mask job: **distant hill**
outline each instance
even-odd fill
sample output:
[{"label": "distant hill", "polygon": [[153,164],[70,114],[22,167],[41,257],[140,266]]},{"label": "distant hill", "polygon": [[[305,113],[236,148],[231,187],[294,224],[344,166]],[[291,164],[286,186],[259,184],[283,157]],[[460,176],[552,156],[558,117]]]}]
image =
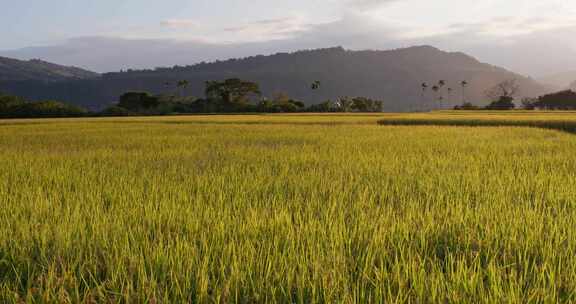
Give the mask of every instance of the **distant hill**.
[{"label": "distant hill", "polygon": [[3,57],[0,57],[0,81],[59,81],[98,78],[99,74],[78,68],[63,66],[39,60],[33,60],[25,61]]},{"label": "distant hill", "polygon": [[[462,103],[462,91],[459,84],[464,79],[470,84],[466,90],[466,99],[481,104],[485,104],[484,92],[501,81],[513,78],[517,79],[525,96],[534,96],[548,92],[547,88],[533,80],[498,67],[483,63],[465,54],[445,52],[429,46],[419,46],[402,49],[383,51],[349,51],[339,47],[279,54],[197,64],[190,66],[131,71],[103,74],[100,79],[70,81],[54,85],[36,82],[0,85],[0,89],[23,94],[31,98],[50,95],[55,98],[73,102],[94,108],[100,108],[116,100],[119,95],[127,90],[148,91],[154,93],[171,93],[175,88],[167,87],[164,83],[187,79],[190,83],[188,93],[202,98],[205,81],[236,77],[257,82],[261,85],[263,93],[268,96],[276,92],[284,92],[309,104],[345,96],[363,96],[383,100],[387,111],[402,111],[423,109],[434,102],[432,91],[423,97],[420,86],[423,81],[432,84],[444,79],[453,90],[451,96],[446,95],[446,107]],[[322,84],[319,90],[310,90],[310,84],[317,79]]]}]

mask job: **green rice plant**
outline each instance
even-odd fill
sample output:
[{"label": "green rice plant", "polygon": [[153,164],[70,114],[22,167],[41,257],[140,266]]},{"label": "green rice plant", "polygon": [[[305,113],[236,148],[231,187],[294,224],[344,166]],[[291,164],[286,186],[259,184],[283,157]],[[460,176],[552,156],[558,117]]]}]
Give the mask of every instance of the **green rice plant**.
[{"label": "green rice plant", "polygon": [[22,120],[0,120],[0,302],[96,303],[265,303],[485,303],[576,302],[576,136],[548,129],[501,126],[487,128],[417,125],[377,125],[378,120],[443,119],[467,115],[479,120],[572,121],[576,114],[530,113],[495,114],[442,112],[430,114],[195,116]]},{"label": "green rice plant", "polygon": [[455,126],[485,127],[490,126],[529,127],[559,130],[572,133],[576,133],[576,113],[572,112],[538,112],[532,111],[528,112],[522,111],[501,113],[501,111],[446,111],[444,112],[413,114],[398,116],[387,116],[377,122],[381,125],[398,125],[413,126],[420,125]]}]

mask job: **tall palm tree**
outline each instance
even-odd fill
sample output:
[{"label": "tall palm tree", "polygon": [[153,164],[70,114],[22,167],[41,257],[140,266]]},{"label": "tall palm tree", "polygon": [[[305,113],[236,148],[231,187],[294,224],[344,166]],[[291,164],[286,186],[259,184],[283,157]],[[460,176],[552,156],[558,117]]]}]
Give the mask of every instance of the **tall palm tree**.
[{"label": "tall palm tree", "polygon": [[189,84],[189,81],[187,80],[181,80],[177,82],[177,88],[180,89],[180,97],[183,97],[184,93],[185,95],[186,88]]},{"label": "tall palm tree", "polygon": [[442,109],[442,102],[444,98],[444,97],[441,91],[444,86],[446,85],[446,81],[444,80],[440,80],[438,83],[438,92],[440,93],[438,98],[439,104],[440,109]]},{"label": "tall palm tree", "polygon": [[432,90],[435,94],[437,99],[440,100],[439,95],[438,97],[439,90],[440,92],[440,87],[438,85],[434,85],[433,87],[432,85]]},{"label": "tall palm tree", "polygon": [[422,98],[423,106],[426,107],[426,92],[429,86],[427,86],[429,85],[425,82],[421,84],[422,96]]},{"label": "tall palm tree", "polygon": [[164,86],[165,86],[167,91],[166,93],[168,97],[171,102],[175,100],[177,93],[178,95],[178,88],[175,84],[170,81],[166,81],[165,83],[164,81]]},{"label": "tall palm tree", "polygon": [[469,83],[466,81],[462,81],[460,84],[462,88],[462,103],[465,104],[466,102],[466,87],[467,87]]},{"label": "tall palm tree", "polygon": [[321,82],[317,80],[313,82],[311,86],[311,89],[314,90],[318,90],[320,88],[321,84]]},{"label": "tall palm tree", "polygon": [[447,90],[447,96],[448,94],[447,99],[448,105],[450,105],[452,100],[452,95],[453,89],[450,87],[448,87]]}]

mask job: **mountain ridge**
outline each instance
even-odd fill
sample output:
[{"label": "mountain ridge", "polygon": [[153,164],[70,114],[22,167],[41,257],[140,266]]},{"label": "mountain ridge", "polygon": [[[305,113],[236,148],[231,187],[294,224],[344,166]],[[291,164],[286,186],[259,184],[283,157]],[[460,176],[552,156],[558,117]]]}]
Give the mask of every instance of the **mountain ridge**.
[{"label": "mountain ridge", "polygon": [[0,57],[0,81],[25,81],[29,80],[52,81],[59,81],[77,79],[89,79],[99,77],[98,73],[75,67],[59,65],[38,59],[25,60],[21,60],[5,57]]},{"label": "mountain ridge", "polygon": [[[94,108],[101,108],[115,101],[119,95],[126,91],[148,91],[155,94],[172,94],[175,88],[165,85],[180,80],[188,80],[187,94],[203,97],[205,81],[232,78],[241,78],[259,83],[265,96],[283,92],[308,104],[316,103],[345,96],[361,96],[383,100],[387,111],[402,111],[433,108],[437,97],[432,91],[422,96],[421,84],[426,81],[431,86],[443,79],[452,90],[445,97],[445,106],[453,106],[466,100],[481,104],[487,103],[483,95],[486,90],[499,82],[513,78],[518,80],[524,96],[535,96],[548,92],[547,88],[532,79],[496,66],[484,63],[462,52],[446,52],[427,45],[387,50],[367,50],[355,51],[337,47],[307,50],[269,55],[259,55],[242,58],[206,62],[190,65],[105,73],[96,79],[67,81],[63,84],[49,86],[36,84],[36,88],[27,88],[35,92],[49,92],[56,98]],[[314,81],[320,81],[322,85],[319,90],[310,90],[310,84]],[[461,81],[468,81],[469,87],[460,88]],[[22,84],[18,89],[12,86],[11,90],[23,92]],[[8,87],[0,83],[0,89]]]}]

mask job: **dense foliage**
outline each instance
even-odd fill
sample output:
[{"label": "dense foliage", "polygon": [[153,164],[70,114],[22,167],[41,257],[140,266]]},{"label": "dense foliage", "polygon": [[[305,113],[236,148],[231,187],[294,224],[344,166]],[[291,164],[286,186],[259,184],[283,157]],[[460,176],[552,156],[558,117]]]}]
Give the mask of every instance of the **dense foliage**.
[{"label": "dense foliage", "polygon": [[[525,98],[520,101],[521,107],[525,110],[534,110],[538,109],[543,110],[576,110],[576,92],[572,90],[565,90],[544,95],[537,98]],[[500,95],[497,99],[484,108],[488,110],[510,110],[516,108],[516,105],[512,96]],[[454,110],[477,110],[482,108],[477,106],[476,106],[471,103],[466,103],[460,106],[456,106]]]},{"label": "dense foliage", "polygon": [[0,118],[22,118],[45,117],[77,117],[86,115],[87,111],[80,107],[55,101],[26,102],[23,98],[6,95],[0,95]]},{"label": "dense foliage", "polygon": [[570,90],[566,90],[555,93],[545,95],[540,97],[534,104],[535,107],[550,110],[576,110],[576,92]]},{"label": "dense foliage", "polygon": [[[106,113],[112,113],[113,108],[116,112],[123,108],[127,113],[138,114],[202,113],[286,113],[309,112],[382,112],[383,102],[363,97],[342,97],[335,102],[329,101],[307,107],[304,102],[293,99],[284,93],[274,93],[271,99],[262,96],[259,85],[253,82],[236,79],[228,79],[223,81],[206,81],[205,98],[195,98],[187,96],[185,92],[186,82],[176,82],[179,93],[170,95],[153,95],[143,92],[128,92],[120,96],[118,104],[104,111]],[[314,86],[320,85],[313,82]]]},{"label": "dense foliage", "polygon": [[490,103],[486,108],[488,110],[511,110],[515,108],[516,107],[514,103],[514,98],[509,96],[500,96],[497,100]]},{"label": "dense foliage", "polygon": [[153,95],[147,92],[126,92],[120,96],[117,103],[110,106],[99,112],[89,112],[82,108],[55,101],[29,102],[20,97],[5,95],[0,95],[0,117],[8,118],[29,117],[62,117],[85,116],[114,116],[147,115],[185,114],[204,113],[286,113],[309,112],[382,112],[383,102],[363,97],[347,98],[341,98],[336,102],[328,101],[320,104],[307,107],[304,102],[290,98],[286,93],[275,93],[271,99],[263,97],[258,84],[253,82],[234,78],[221,81],[206,81],[205,98],[195,98],[187,95],[186,88],[189,84],[186,80],[165,83],[167,87],[173,86],[177,91],[170,94]]}]

